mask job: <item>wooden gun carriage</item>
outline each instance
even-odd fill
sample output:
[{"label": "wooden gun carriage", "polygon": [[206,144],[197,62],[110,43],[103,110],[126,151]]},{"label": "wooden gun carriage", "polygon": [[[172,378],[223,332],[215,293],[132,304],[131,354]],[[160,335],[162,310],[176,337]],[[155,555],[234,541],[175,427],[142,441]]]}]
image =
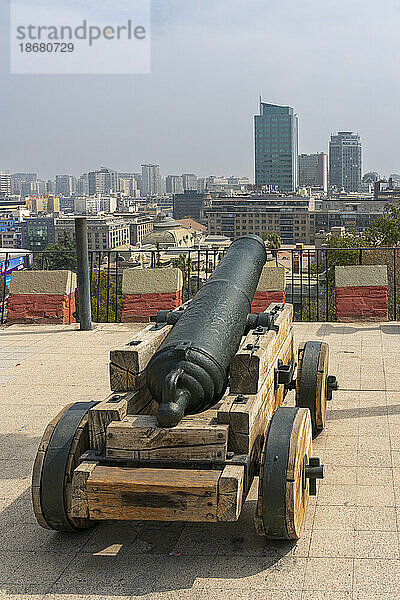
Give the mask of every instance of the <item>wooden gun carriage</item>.
[{"label": "wooden gun carriage", "polygon": [[[228,364],[227,383],[218,400],[202,411],[198,407],[193,414],[181,414],[171,423],[164,423],[169,406],[162,412],[163,403],[170,402],[171,388],[179,395],[187,392],[181,387],[177,388],[176,380],[185,381],[186,373],[179,367],[177,377],[170,379],[162,401],[155,399],[148,381],[152,363],[158,367],[166,351],[180,366],[189,352],[180,343],[171,350],[167,342],[189,308],[185,305],[172,312],[161,313],[156,323],[148,326],[110,354],[110,383],[113,393],[103,401],[75,403],[64,408],[48,426],[42,438],[34,465],[32,486],[33,506],[37,521],[45,528],[62,531],[76,531],[90,527],[103,520],[228,522],[237,520],[255,475],[259,477],[259,489],[255,520],[257,531],[268,538],[299,539],[304,523],[310,494],[316,494],[316,479],[323,477],[323,467],[312,453],[312,436],[325,428],[326,404],[337,385],[334,377],[328,375],[328,345],[320,342],[308,342],[299,348],[297,361],[294,352],[293,327],[293,307],[289,304],[272,304],[261,316],[251,316],[252,327],[247,326]],[[296,407],[281,406],[289,389],[296,389]]]}]

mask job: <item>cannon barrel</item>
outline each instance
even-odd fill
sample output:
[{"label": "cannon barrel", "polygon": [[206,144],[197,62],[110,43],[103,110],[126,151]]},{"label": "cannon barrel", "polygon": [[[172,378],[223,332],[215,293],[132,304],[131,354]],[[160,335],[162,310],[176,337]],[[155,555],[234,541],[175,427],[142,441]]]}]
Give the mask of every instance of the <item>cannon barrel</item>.
[{"label": "cannon barrel", "polygon": [[182,314],[158,350],[152,358],[147,368],[147,384],[154,399],[160,404],[157,417],[159,425],[163,427],[172,427],[178,424],[184,415],[205,411],[221,399],[227,387],[228,367],[239,346],[247,324],[247,319],[262,270],[267,258],[265,246],[260,237],[253,235],[246,235],[233,242],[209,279],[200,289],[190,304]]}]

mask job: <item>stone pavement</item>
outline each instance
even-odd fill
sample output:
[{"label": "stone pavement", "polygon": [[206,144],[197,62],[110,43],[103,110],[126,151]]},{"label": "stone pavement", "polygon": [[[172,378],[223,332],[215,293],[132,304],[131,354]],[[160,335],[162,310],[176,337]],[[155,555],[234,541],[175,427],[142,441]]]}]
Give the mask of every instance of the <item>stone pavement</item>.
[{"label": "stone pavement", "polygon": [[78,332],[76,326],[16,326],[0,329],[0,599],[63,600],[123,600],[141,598],[152,600],[223,600],[233,598],[240,600],[394,600],[400,598],[399,524],[400,516],[400,324],[295,324],[296,344],[313,338],[328,341],[331,349],[330,372],[337,375],[341,389],[334,397],[326,429],[313,444],[326,466],[325,480],[319,485],[318,496],[310,501],[306,530],[298,543],[267,542],[255,534],[253,523],[256,489],[252,490],[239,522],[231,524],[168,524],[106,523],[80,535],[57,534],[41,529],[35,522],[30,503],[30,478],[32,464],[40,438],[48,421],[67,403],[84,399],[98,399],[108,395],[107,350],[129,337],[140,325],[99,325],[91,332]]}]

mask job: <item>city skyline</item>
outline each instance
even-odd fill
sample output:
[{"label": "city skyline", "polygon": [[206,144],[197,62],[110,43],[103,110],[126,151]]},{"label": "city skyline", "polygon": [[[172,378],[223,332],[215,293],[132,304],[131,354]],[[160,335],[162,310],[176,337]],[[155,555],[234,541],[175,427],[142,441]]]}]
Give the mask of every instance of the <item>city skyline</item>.
[{"label": "city skyline", "polygon": [[371,1],[337,2],[333,5],[310,0],[305,4],[287,0],[280,3],[266,3],[259,0],[206,2],[199,6],[191,0],[164,2],[155,0],[153,4],[153,62],[151,75],[123,76],[13,76],[9,75],[8,19],[6,3],[0,8],[1,48],[0,64],[3,87],[8,92],[2,98],[0,163],[3,169],[39,171],[44,178],[65,171],[72,174],[89,171],[93,164],[117,165],[123,171],[131,170],[131,165],[158,162],[166,173],[182,172],[215,173],[233,172],[253,177],[253,141],[251,119],[257,108],[257,97],[261,93],[265,101],[294,107],[301,120],[299,153],[327,152],[330,133],[340,130],[352,130],[361,133],[365,150],[364,161],[365,171],[394,172],[400,171],[392,133],[400,124],[397,108],[400,84],[393,75],[392,61],[387,61],[397,43],[398,8],[392,0],[383,0],[378,11]]}]

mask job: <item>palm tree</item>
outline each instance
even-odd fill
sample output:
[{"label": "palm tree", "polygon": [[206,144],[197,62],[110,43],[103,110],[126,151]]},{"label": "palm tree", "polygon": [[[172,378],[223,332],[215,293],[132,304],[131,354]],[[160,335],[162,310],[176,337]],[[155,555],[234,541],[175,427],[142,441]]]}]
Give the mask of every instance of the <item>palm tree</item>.
[{"label": "palm tree", "polygon": [[276,263],[276,266],[278,266],[278,253],[281,246],[281,240],[279,234],[276,232],[266,232],[262,234],[262,238],[265,242],[266,247],[271,251],[272,255],[275,259]]}]

